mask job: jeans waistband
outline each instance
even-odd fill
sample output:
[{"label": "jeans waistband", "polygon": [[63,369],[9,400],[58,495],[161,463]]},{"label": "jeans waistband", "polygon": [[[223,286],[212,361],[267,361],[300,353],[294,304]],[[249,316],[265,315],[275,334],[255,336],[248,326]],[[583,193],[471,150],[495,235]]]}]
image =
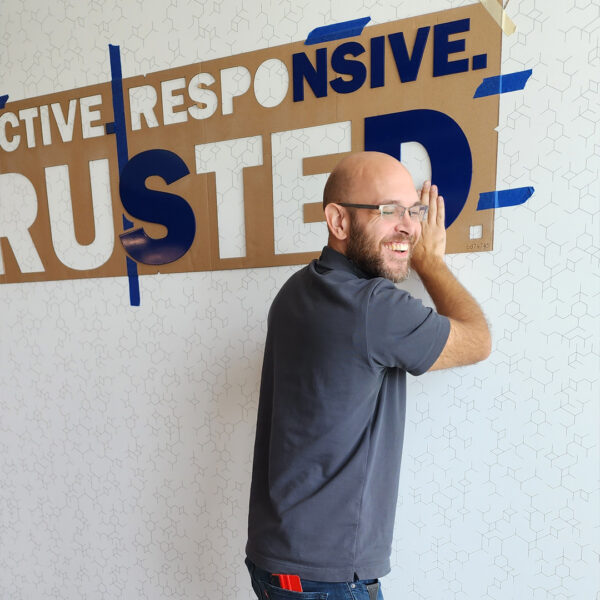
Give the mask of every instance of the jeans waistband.
[{"label": "jeans waistband", "polygon": [[[310,580],[301,578],[301,582],[303,590],[310,593],[310,597],[327,597],[333,600],[340,598],[348,598],[350,593],[354,599],[354,593],[359,593],[360,588],[368,592],[369,600],[375,600],[383,598],[378,579],[368,579],[360,580],[356,575],[353,581],[330,582]],[[268,597],[274,593],[273,587],[279,587],[279,583],[276,577],[271,573],[261,568],[247,558],[245,562],[250,573],[254,589],[259,598]],[[270,593],[263,592],[270,589]],[[323,594],[316,596],[320,592],[324,592]]]}]

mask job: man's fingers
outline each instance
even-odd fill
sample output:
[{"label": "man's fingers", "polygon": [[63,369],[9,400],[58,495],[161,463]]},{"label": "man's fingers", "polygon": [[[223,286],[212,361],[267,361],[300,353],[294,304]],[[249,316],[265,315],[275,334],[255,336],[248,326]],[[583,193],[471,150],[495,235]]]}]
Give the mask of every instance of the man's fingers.
[{"label": "man's fingers", "polygon": [[415,265],[420,265],[424,256],[436,256],[443,257],[446,243],[445,218],[445,207],[443,198],[439,193],[437,186],[433,185],[429,182],[425,182],[419,193],[422,205],[428,206],[428,214],[421,224],[421,234],[418,241],[414,248],[413,257]]},{"label": "man's fingers", "polygon": [[427,225],[438,225],[445,226],[445,204],[442,196],[438,196],[438,189],[436,185],[432,185],[430,181],[425,181],[421,190],[420,191],[420,203],[428,207],[428,212],[427,219],[423,222]]},{"label": "man's fingers", "polygon": [[438,196],[437,201],[437,224],[441,226],[445,226],[445,204],[444,200],[442,196]]},{"label": "man's fingers", "polygon": [[428,207],[429,205],[428,218],[428,224],[435,224],[437,216],[437,196],[438,190],[436,185],[432,185],[429,190]]},{"label": "man's fingers", "polygon": [[425,181],[422,188],[420,192],[420,202],[425,205],[429,205],[429,193],[431,186],[431,182],[429,181]]}]

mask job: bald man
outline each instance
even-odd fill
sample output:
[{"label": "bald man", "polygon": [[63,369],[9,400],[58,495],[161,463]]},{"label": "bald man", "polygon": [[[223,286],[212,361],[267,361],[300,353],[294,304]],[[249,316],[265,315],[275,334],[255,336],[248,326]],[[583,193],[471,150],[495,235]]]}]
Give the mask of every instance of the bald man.
[{"label": "bald man", "polygon": [[[489,330],[481,308],[445,265],[444,202],[436,187],[426,182],[419,194],[403,164],[387,154],[368,152],[349,155],[331,172],[322,198],[330,238],[319,259],[294,274],[282,288],[271,305],[262,374],[252,478],[246,562],[256,594],[262,599],[382,600],[379,578],[389,572],[405,418],[406,372],[417,375],[433,370],[475,363],[489,356],[491,345]],[[435,304],[435,311],[394,285],[407,277],[411,267],[417,272]]]}]

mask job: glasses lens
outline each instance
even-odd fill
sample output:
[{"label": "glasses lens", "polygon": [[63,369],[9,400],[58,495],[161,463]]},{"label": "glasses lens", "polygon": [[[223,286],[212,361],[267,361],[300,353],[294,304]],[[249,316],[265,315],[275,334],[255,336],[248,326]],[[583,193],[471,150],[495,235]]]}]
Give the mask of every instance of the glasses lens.
[{"label": "glasses lens", "polygon": [[423,221],[428,211],[428,207],[424,206],[413,207],[409,209],[409,213],[412,219],[419,221]]},{"label": "glasses lens", "polygon": [[385,205],[380,205],[380,211],[383,218],[395,218],[402,219],[407,209],[412,220],[419,221],[423,221],[428,211],[428,207],[423,205],[406,208],[397,204],[389,204]]},{"label": "glasses lens", "polygon": [[381,205],[380,207],[381,215],[384,217],[392,217],[396,214],[396,210],[401,207],[396,206],[398,205],[391,204],[389,205]]}]

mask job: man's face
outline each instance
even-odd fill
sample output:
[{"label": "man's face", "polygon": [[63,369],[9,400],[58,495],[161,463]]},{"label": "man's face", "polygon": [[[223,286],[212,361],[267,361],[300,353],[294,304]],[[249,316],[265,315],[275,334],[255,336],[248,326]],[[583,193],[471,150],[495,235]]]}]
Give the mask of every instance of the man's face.
[{"label": "man's face", "polygon": [[[324,195],[326,216],[330,233],[329,243],[335,249],[343,253],[365,272],[399,282],[408,276],[412,251],[421,234],[421,221],[411,217],[407,210],[400,218],[398,210],[382,215],[376,206],[393,204],[398,207],[409,208],[420,204],[420,199],[409,173],[401,163],[387,154],[376,152],[350,154],[340,162],[328,180]],[[346,205],[370,205],[365,208]],[[329,203],[339,206],[328,208]]]},{"label": "man's face", "polygon": [[[361,269],[373,275],[384,277],[395,283],[402,281],[407,278],[410,271],[410,260],[414,245],[418,241],[421,231],[421,222],[411,219],[407,210],[401,219],[396,216],[382,217],[378,210],[358,209],[349,208],[350,230],[347,243],[346,255],[351,260]],[[396,202],[401,205],[409,207],[416,203]]]}]

